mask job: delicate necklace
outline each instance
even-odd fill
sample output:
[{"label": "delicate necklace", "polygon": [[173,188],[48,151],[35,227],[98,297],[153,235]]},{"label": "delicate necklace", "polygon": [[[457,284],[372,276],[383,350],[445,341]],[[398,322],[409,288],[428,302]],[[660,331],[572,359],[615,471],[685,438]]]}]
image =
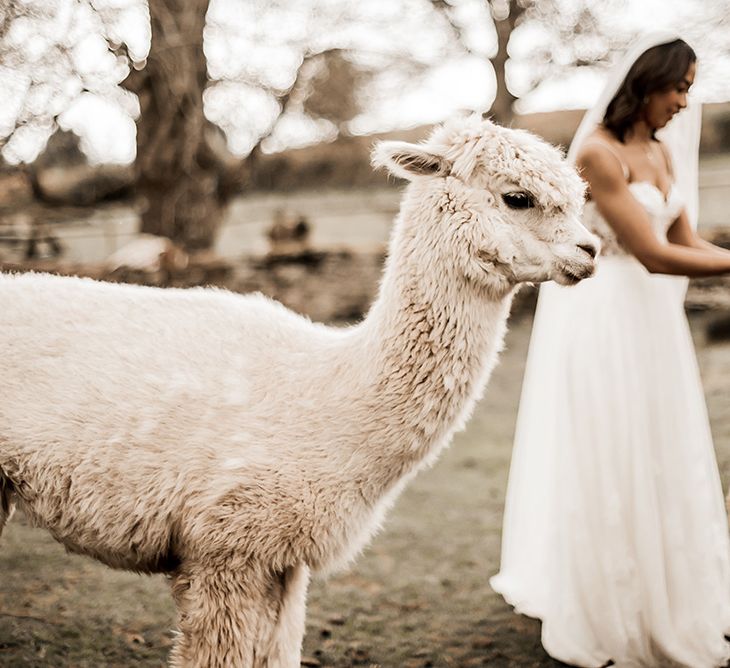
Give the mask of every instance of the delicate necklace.
[{"label": "delicate necklace", "polygon": [[652,142],[650,141],[645,144],[641,143],[639,145],[649,161],[652,165],[656,166],[656,162],[655,153],[653,150]]},{"label": "delicate necklace", "polygon": [[652,164],[652,165],[656,165],[656,155],[652,144],[650,144],[645,147],[645,152],[649,160]]}]

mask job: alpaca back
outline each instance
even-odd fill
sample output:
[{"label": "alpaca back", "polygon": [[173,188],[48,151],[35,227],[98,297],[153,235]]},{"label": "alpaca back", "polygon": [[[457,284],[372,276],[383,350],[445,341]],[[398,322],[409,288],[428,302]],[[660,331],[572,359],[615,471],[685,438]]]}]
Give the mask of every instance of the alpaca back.
[{"label": "alpaca back", "polygon": [[349,402],[363,378],[351,368],[368,362],[353,357],[347,344],[354,332],[317,325],[260,295],[244,296],[209,289],[163,290],[40,275],[0,276],[0,310],[8,324],[0,328],[0,374],[5,390],[0,410],[0,465],[21,452],[67,471],[75,465],[89,471],[88,461],[103,460],[110,470],[156,469],[155,478],[161,487],[174,484],[175,477],[196,469],[200,478],[257,466],[301,467],[300,458],[313,467],[328,459],[329,451],[348,436],[355,416]]},{"label": "alpaca back", "polygon": [[285,387],[290,359],[321,344],[324,329],[259,295],[245,296],[207,289],[165,290],[40,275],[0,276],[0,311],[5,322],[0,331],[0,371],[5,391],[0,407],[0,436],[44,440],[44,422],[57,430],[69,430],[69,439],[84,440],[84,430],[98,424],[107,439],[133,419],[144,432],[144,420],[152,421],[162,413],[185,421],[185,410],[196,414],[209,408],[250,408],[257,398],[250,395],[252,385],[268,383]]}]

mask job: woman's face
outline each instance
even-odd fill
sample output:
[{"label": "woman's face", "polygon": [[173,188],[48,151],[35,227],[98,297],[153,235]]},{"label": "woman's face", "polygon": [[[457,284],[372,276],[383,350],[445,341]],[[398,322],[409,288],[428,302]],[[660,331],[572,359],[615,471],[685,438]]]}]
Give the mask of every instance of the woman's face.
[{"label": "woman's face", "polygon": [[674,86],[662,91],[657,91],[649,95],[644,111],[644,117],[649,126],[655,129],[663,128],[673,117],[677,113],[687,106],[687,95],[690,87],[694,81],[696,68],[696,63],[691,63],[683,78]]}]

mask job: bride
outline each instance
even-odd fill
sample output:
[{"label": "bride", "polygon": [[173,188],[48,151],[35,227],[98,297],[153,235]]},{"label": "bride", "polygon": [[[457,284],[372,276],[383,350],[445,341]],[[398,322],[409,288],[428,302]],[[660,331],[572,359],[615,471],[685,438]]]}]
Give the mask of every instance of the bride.
[{"label": "bride", "polygon": [[569,151],[589,186],[584,223],[603,239],[602,256],[595,278],[567,290],[551,283],[540,290],[519,411],[504,517],[501,570],[490,583],[518,612],[542,619],[542,643],[552,657],[576,666],[681,666],[700,668],[725,665],[730,656],[725,634],[730,632],[730,543],[721,487],[692,340],[682,305],[687,277],[730,273],[730,253],[704,242],[695,234],[700,105],[688,104],[688,91],[695,77],[696,57],[691,47],[673,35],[652,35],[642,40],[617,66],[596,107],[586,114]]}]

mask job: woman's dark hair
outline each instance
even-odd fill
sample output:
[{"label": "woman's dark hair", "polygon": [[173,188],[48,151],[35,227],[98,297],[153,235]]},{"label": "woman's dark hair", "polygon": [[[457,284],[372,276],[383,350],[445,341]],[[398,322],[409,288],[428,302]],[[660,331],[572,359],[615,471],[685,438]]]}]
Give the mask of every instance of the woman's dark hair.
[{"label": "woman's dark hair", "polygon": [[657,91],[662,91],[677,85],[682,81],[691,63],[696,62],[696,55],[693,49],[680,38],[670,42],[652,47],[640,55],[631,67],[625,79],[609,104],[603,119],[603,125],[623,143],[627,131],[639,117],[646,96]]}]

